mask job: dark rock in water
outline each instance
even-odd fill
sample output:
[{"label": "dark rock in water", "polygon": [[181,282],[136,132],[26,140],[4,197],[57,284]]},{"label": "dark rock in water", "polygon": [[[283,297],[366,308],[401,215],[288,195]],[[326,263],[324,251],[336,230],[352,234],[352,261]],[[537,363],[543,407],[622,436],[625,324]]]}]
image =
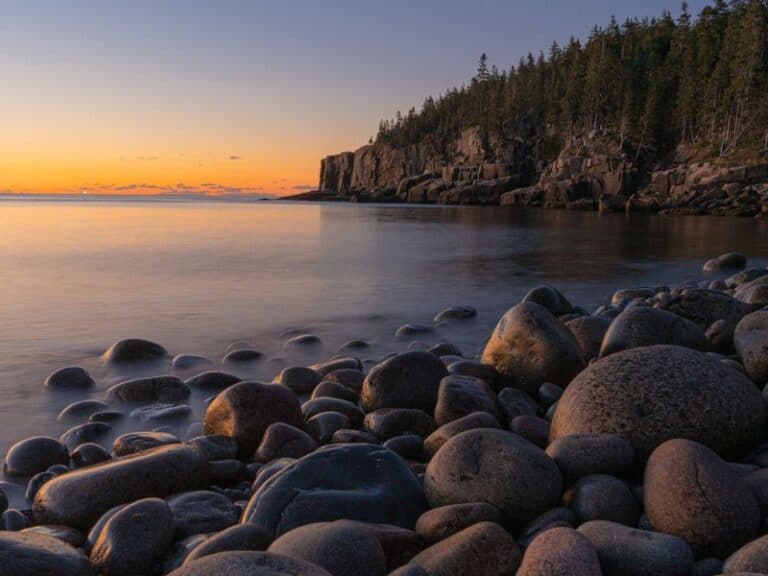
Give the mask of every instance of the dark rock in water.
[{"label": "dark rock in water", "polygon": [[45,575],[68,576],[92,576],[95,571],[88,558],[75,548],[56,538],[46,534],[30,532],[11,532],[5,531],[0,533],[0,558],[2,558],[2,573],[15,576],[40,576]]},{"label": "dark rock in water", "polygon": [[746,483],[729,468],[724,461],[704,445],[687,440],[675,439],[660,445],[649,458],[645,471],[644,496],[645,510],[652,525],[657,530],[683,538],[690,545],[697,558],[710,556],[724,558],[757,536],[761,517],[759,504]]},{"label": "dark rock in water", "polygon": [[596,551],[588,539],[574,529],[566,527],[556,527],[538,535],[527,548],[516,576],[603,576],[599,559]]},{"label": "dark rock in water", "polygon": [[684,540],[675,536],[631,528],[608,521],[590,521],[579,527],[578,531],[588,539],[597,552],[604,576],[688,576],[691,571],[694,559],[690,548]]},{"label": "dark rock in water", "polygon": [[528,546],[539,534],[556,527],[564,527],[571,528],[576,525],[576,519],[574,514],[569,508],[561,507],[556,507],[542,514],[527,524],[521,531],[519,535],[519,541],[522,546]]},{"label": "dark rock in water", "polygon": [[551,441],[574,434],[618,433],[632,443],[638,462],[642,463],[659,444],[671,438],[687,438],[701,442],[726,457],[746,452],[762,437],[766,427],[766,409],[759,391],[747,378],[707,355],[687,348],[668,346],[653,346],[619,352],[593,363],[572,382],[559,401],[552,422]]},{"label": "dark rock in water", "polygon": [[509,425],[509,430],[534,444],[540,448],[545,449],[548,443],[550,423],[546,420],[535,416],[526,415],[522,415],[514,418]]},{"label": "dark rock in water", "polygon": [[227,436],[219,435],[203,435],[189,439],[188,443],[194,446],[210,461],[224,460],[238,457],[238,447],[236,442]]},{"label": "dark rock in water", "polygon": [[350,428],[351,424],[347,416],[338,412],[323,412],[311,418],[305,422],[304,427],[305,431],[320,445],[329,443],[337,432],[343,430]]},{"label": "dark rock in water", "polygon": [[768,536],[763,536],[746,544],[728,557],[722,566],[722,574],[750,573],[764,574],[768,573]]},{"label": "dark rock in water", "polygon": [[413,323],[408,323],[398,328],[395,333],[395,336],[399,338],[406,338],[414,336],[421,336],[432,333],[434,330],[431,326]]},{"label": "dark rock in water", "polygon": [[351,402],[356,403],[359,398],[358,393],[344,385],[336,382],[328,381],[323,381],[316,386],[312,392],[311,399],[327,397],[337,398]]},{"label": "dark rock in water", "polygon": [[478,576],[495,576],[499,574],[514,574],[521,563],[521,553],[518,545],[512,536],[499,525],[491,522],[479,522],[431,546],[415,556],[409,563],[420,567],[430,574],[457,576],[467,574]]},{"label": "dark rock in water", "polygon": [[172,514],[177,537],[184,538],[196,534],[217,532],[236,524],[239,518],[239,510],[227,497],[216,492],[203,490],[178,494],[166,500]]},{"label": "dark rock in water", "polygon": [[530,394],[535,395],[540,385],[548,381],[564,388],[585,366],[581,349],[571,332],[545,308],[533,302],[524,302],[510,309],[497,324],[482,354],[482,362],[493,367],[505,378]]},{"label": "dark rock in water", "polygon": [[94,443],[87,443],[79,445],[72,453],[71,458],[74,466],[78,468],[82,468],[110,460],[112,456],[101,446]]},{"label": "dark rock in water", "polygon": [[43,384],[49,389],[66,390],[85,389],[92,388],[95,384],[87,371],[80,367],[68,367],[59,370],[48,376]]},{"label": "dark rock in water", "polygon": [[468,320],[477,316],[477,312],[475,308],[468,306],[452,306],[443,310],[434,317],[433,322],[437,324],[452,321]]},{"label": "dark rock in water", "polygon": [[350,350],[361,350],[366,349],[370,346],[368,343],[362,340],[349,340],[343,344],[339,347],[339,351]]},{"label": "dark rock in water", "polygon": [[627,302],[636,299],[647,299],[655,297],[656,291],[652,288],[631,288],[629,289],[622,289],[617,291],[612,295],[611,304],[614,306],[620,306]]},{"label": "dark rock in water", "polygon": [[709,347],[707,339],[703,331],[691,321],[665,310],[645,307],[633,307],[622,312],[612,323],[605,334],[600,351],[600,357],[604,357],[614,353],[633,348],[664,344],[681,346],[703,351],[707,351]]},{"label": "dark rock in water", "polygon": [[332,576],[330,573],[315,565],[301,560],[273,553],[250,551],[230,551],[208,555],[185,564],[172,572],[167,576],[293,576]]},{"label": "dark rock in water", "polygon": [[356,443],[360,443],[379,444],[379,442],[375,435],[364,431],[349,429],[338,429],[333,434],[331,438],[331,443],[335,444]]},{"label": "dark rock in water", "polygon": [[80,421],[86,419],[95,413],[108,409],[109,405],[104,402],[93,400],[82,400],[73,403],[64,408],[57,417],[57,422],[69,422]]},{"label": "dark rock in water", "polygon": [[606,332],[611,324],[612,319],[605,316],[584,316],[567,321],[565,325],[575,337],[583,356],[586,362],[598,356],[602,342]]},{"label": "dark rock in water", "polygon": [[450,505],[434,508],[424,513],[418,518],[415,529],[416,533],[420,535],[428,545],[441,541],[479,522],[488,522],[501,523],[501,514],[497,508],[484,502],[476,502]]},{"label": "dark rock in water", "polygon": [[386,558],[381,545],[374,532],[365,524],[348,520],[339,520],[332,522],[327,522],[304,525],[283,534],[270,545],[268,551],[309,562],[325,569],[335,576],[384,576],[386,572]]},{"label": "dark rock in water", "polygon": [[148,497],[165,497],[175,493],[207,487],[209,482],[208,463],[198,450],[191,446],[173,445],[121,458],[58,476],[44,485],[36,495],[33,508],[36,523],[67,525],[85,531],[105,512],[115,506]]},{"label": "dark rock in water", "polygon": [[476,429],[461,433],[447,441],[437,452],[429,463],[424,479],[424,489],[431,507],[470,502],[485,502],[495,506],[500,510],[504,524],[521,526],[545,511],[556,506],[559,501],[562,485],[560,472],[554,462],[539,448],[516,435],[505,431],[493,429]]},{"label": "dark rock in water", "polygon": [[27,527],[29,523],[29,519],[22,513],[18,510],[14,509],[8,509],[2,513],[2,524],[5,530],[11,532],[21,531]]},{"label": "dark rock in water", "polygon": [[730,324],[734,325],[750,310],[748,306],[725,293],[718,291],[704,289],[686,288],[678,293],[674,293],[670,300],[662,305],[656,305],[689,320],[705,331],[716,321],[723,320]]},{"label": "dark rock in water", "polygon": [[385,448],[394,452],[407,460],[421,460],[423,456],[423,449],[424,437],[414,434],[405,434],[390,439],[382,444]]},{"label": "dark rock in water", "polygon": [[408,433],[417,435],[423,438],[429,436],[436,428],[435,423],[431,416],[418,409],[398,408],[376,410],[367,414],[363,423],[364,429],[373,434],[380,440],[384,441],[397,436]]},{"label": "dark rock in water", "polygon": [[236,376],[227,373],[215,371],[207,371],[192,377],[184,382],[191,390],[212,391],[221,391],[243,380]]},{"label": "dark rock in water", "polygon": [[325,362],[324,362],[310,366],[310,368],[317,371],[320,375],[322,379],[328,379],[336,381],[332,378],[327,377],[333,372],[340,370],[353,370],[362,371],[362,364],[358,358],[348,357],[336,357]]},{"label": "dark rock in water", "polygon": [[306,402],[301,406],[301,410],[305,419],[309,419],[319,414],[327,412],[337,412],[346,416],[355,428],[361,427],[365,415],[356,404],[341,399],[325,397],[313,399]]},{"label": "dark rock in water", "polygon": [[303,419],[299,402],[294,392],[285,386],[255,382],[240,382],[221,392],[209,405],[204,418],[205,434],[222,434],[237,441],[241,457],[251,458],[270,424],[277,422],[284,422],[296,427],[301,427]]},{"label": "dark rock in water", "polygon": [[256,452],[255,459],[262,462],[269,462],[275,459],[285,457],[297,459],[317,449],[317,444],[314,439],[305,432],[297,428],[281,422],[270,424]]},{"label": "dark rock in water", "polygon": [[454,436],[471,429],[488,428],[500,428],[499,423],[494,417],[485,412],[476,412],[442,426],[436,430],[425,439],[424,446],[424,454],[427,459],[431,459],[441,446]]},{"label": "dark rock in water", "polygon": [[450,356],[455,356],[461,358],[462,354],[461,350],[455,345],[447,342],[442,342],[428,349],[428,353],[429,352],[437,356],[442,358]]},{"label": "dark rock in water", "polygon": [[157,376],[159,377],[138,378],[125,381],[111,387],[107,392],[106,396],[107,402],[114,403],[124,402],[129,403],[176,402],[185,399],[190,393],[189,388],[178,378],[171,376]]},{"label": "dark rock in water", "polygon": [[250,349],[238,349],[227,353],[223,359],[223,363],[233,363],[237,364],[246,363],[251,363],[259,361],[263,359],[263,353]]},{"label": "dark rock in water", "polygon": [[311,368],[297,366],[283,369],[273,382],[288,387],[297,394],[304,394],[311,393],[320,381],[320,374]]},{"label": "dark rock in water", "polygon": [[768,274],[768,269],[762,268],[748,268],[740,272],[734,274],[725,279],[725,286],[729,289],[736,289],[742,285],[757,279]]},{"label": "dark rock in water", "polygon": [[28,502],[32,502],[38,490],[47,482],[57,475],[49,471],[44,471],[35,475],[29,480],[25,494],[25,498]]},{"label": "dark rock in water", "polygon": [[4,470],[8,475],[28,477],[44,471],[55,464],[67,464],[69,460],[69,453],[66,446],[54,438],[40,436],[26,439],[14,444],[9,450],[5,457]]},{"label": "dark rock in water", "polygon": [[708,261],[704,264],[703,269],[704,272],[711,272],[733,270],[742,270],[746,268],[747,262],[746,256],[739,253],[727,253]]},{"label": "dark rock in water", "polygon": [[183,420],[191,416],[191,409],[186,405],[160,403],[135,409],[130,414],[131,417],[141,422],[151,423],[152,422],[173,422]]},{"label": "dark rock in water", "polygon": [[243,521],[255,524],[277,536],[302,525],[340,519],[349,519],[375,523],[386,523],[410,529],[426,507],[423,491],[416,477],[400,457],[382,447],[366,444],[347,444],[324,447],[292,463],[279,474],[271,478],[255,493],[243,515]]},{"label": "dark rock in water", "polygon": [[620,477],[624,477],[632,472],[634,464],[634,450],[630,442],[617,434],[578,434],[562,437],[549,444],[546,449],[546,453],[553,459],[558,466],[566,483],[570,484],[583,477],[595,474],[604,474]]},{"label": "dark rock in water", "polygon": [[744,317],[736,327],[734,335],[735,348],[741,358],[747,374],[754,383],[761,386],[768,382],[768,310],[760,310]]},{"label": "dark rock in water", "polygon": [[447,375],[447,370],[438,357],[427,352],[416,351],[397,355],[372,368],[364,381],[361,396],[361,404],[367,413],[382,408],[416,408],[433,415],[441,379]]},{"label": "dark rock in water", "polygon": [[207,539],[193,550],[186,558],[183,565],[187,565],[202,557],[222,552],[235,551],[265,551],[273,541],[260,527],[250,524],[238,524],[221,531]]},{"label": "dark rock in water", "polygon": [[21,532],[26,533],[42,534],[54,537],[76,548],[82,547],[85,542],[85,536],[79,531],[69,527],[53,525],[39,525],[23,529]]},{"label": "dark rock in water", "polygon": [[296,461],[295,459],[289,458],[281,458],[261,466],[255,476],[252,487],[254,493],[273,476],[280,472]]},{"label": "dark rock in water", "polygon": [[324,375],[322,380],[325,381],[335,382],[341,384],[357,393],[359,395],[361,391],[365,377],[361,370],[354,368],[343,368],[330,371]]},{"label": "dark rock in water", "polygon": [[500,413],[497,406],[496,397],[490,385],[481,379],[470,376],[449,375],[441,380],[438,392],[438,396],[435,408],[435,422],[441,426],[475,412],[487,412],[495,418],[500,420]]},{"label": "dark rock in water", "polygon": [[768,305],[768,276],[764,275],[740,286],[736,290],[734,294],[735,298],[746,305],[755,306],[764,306]]},{"label": "dark rock in water", "polygon": [[185,354],[181,354],[174,357],[171,363],[172,368],[179,370],[186,370],[207,365],[212,365],[213,361],[206,357],[197,355]]},{"label": "dark rock in water", "polygon": [[561,292],[550,286],[540,286],[529,291],[521,302],[533,302],[547,309],[553,315],[557,317],[563,316],[573,312],[573,306]]},{"label": "dark rock in water", "polygon": [[178,437],[172,434],[164,432],[135,432],[123,434],[114,440],[112,448],[116,456],[121,457],[163,446],[178,444],[180,441]]},{"label": "dark rock in water", "polygon": [[94,442],[105,437],[113,430],[110,424],[102,422],[89,422],[72,428],[62,434],[59,439],[70,451],[74,450],[80,445],[86,443]]},{"label": "dark rock in water", "polygon": [[167,350],[158,344],[150,341],[138,339],[126,339],[113,344],[103,355],[104,361],[113,365],[167,361],[170,355]]},{"label": "dark rock in water", "polygon": [[320,345],[321,341],[318,336],[311,334],[303,334],[292,337],[283,344],[286,349],[293,348],[303,348]]},{"label": "dark rock in water", "polygon": [[113,410],[106,410],[104,411],[100,411],[93,414],[88,418],[88,422],[101,422],[108,423],[117,422],[124,419],[126,415],[121,412]]},{"label": "dark rock in water", "polygon": [[581,478],[566,494],[569,506],[574,512],[577,522],[581,524],[593,520],[605,520],[622,524],[632,527],[636,527],[640,516],[640,509],[639,504],[628,485],[620,479],[606,475],[591,475]]},{"label": "dark rock in water", "polygon": [[168,506],[163,500],[156,498],[148,498],[133,503],[114,514],[104,526],[90,553],[91,562],[99,573],[108,576],[130,576],[136,574],[158,574],[162,560],[174,539],[173,520]]}]

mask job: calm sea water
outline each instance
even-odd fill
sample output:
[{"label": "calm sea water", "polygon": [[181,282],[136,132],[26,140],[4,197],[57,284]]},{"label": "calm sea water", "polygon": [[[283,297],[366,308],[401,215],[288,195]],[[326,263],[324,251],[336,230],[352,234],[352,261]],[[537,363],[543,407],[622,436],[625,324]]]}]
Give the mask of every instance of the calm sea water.
[{"label": "calm sea water", "polygon": [[[177,353],[203,354],[218,362],[229,347],[239,342],[263,351],[267,358],[247,376],[270,378],[285,365],[317,361],[332,355],[345,340],[357,338],[372,342],[367,359],[408,345],[393,338],[394,329],[406,322],[428,323],[444,307],[455,303],[475,306],[479,312],[477,320],[439,330],[425,341],[454,341],[468,354],[476,354],[498,317],[536,284],[550,283],[562,289],[573,302],[590,308],[604,302],[616,288],[700,279],[703,260],[733,249],[759,259],[768,255],[768,223],[752,220],[648,217],[553,211],[520,211],[492,208],[298,204],[258,202],[38,199],[0,201],[0,449],[3,453],[11,443],[33,434],[60,434],[67,426],[54,421],[58,410],[76,398],[50,393],[41,385],[47,374],[60,367],[80,364],[91,370],[100,387],[89,396],[99,397],[117,375],[108,373],[97,358],[113,341],[128,337],[149,338]],[[285,334],[292,330],[317,334],[324,344],[308,352],[284,349]]]}]

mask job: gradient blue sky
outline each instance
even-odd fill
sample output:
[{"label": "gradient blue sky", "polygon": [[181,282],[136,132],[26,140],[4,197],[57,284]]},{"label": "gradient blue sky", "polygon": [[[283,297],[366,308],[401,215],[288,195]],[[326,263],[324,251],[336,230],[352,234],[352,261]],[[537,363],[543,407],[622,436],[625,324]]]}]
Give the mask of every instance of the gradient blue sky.
[{"label": "gradient blue sky", "polygon": [[[564,44],[571,35],[584,38],[595,24],[605,25],[611,16],[654,16],[666,9],[679,13],[680,1],[650,0],[517,1],[513,0],[393,0],[388,2],[329,0],[0,0],[0,68],[4,77],[0,94],[0,190],[25,191],[217,191],[258,190],[285,193],[316,183],[321,156],[361,146],[374,133],[379,119],[420,104],[426,96],[470,79],[480,53],[487,52],[491,63],[505,69],[530,51],[546,50],[554,39]],[[691,10],[696,14],[705,3],[693,0]]]}]

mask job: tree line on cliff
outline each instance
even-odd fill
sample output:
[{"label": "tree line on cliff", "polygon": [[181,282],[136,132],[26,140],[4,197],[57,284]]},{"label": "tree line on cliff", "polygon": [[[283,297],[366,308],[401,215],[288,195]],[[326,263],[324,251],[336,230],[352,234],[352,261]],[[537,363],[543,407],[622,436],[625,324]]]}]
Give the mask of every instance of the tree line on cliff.
[{"label": "tree line on cliff", "polygon": [[768,0],[717,0],[693,19],[685,3],[677,20],[667,12],[655,19],[629,19],[620,25],[614,18],[606,28],[595,27],[584,44],[573,37],[565,47],[553,42],[548,54],[529,55],[505,72],[489,66],[485,54],[481,58],[477,72],[467,85],[449,90],[437,98],[428,97],[421,108],[380,122],[376,142],[402,147],[429,139],[446,146],[467,127],[478,126],[504,140],[519,138],[535,143],[540,160],[553,161],[569,134],[598,133],[616,140],[629,153],[659,162],[682,154],[688,159],[726,158],[736,161],[748,161],[768,154]]}]

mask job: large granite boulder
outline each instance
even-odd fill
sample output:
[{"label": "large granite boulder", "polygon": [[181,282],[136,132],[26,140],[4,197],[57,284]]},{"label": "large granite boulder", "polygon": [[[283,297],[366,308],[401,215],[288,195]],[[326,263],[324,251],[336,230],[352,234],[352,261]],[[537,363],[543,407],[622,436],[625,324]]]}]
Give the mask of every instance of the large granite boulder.
[{"label": "large granite boulder", "polygon": [[90,528],[104,512],[118,505],[132,502],[143,498],[164,497],[180,492],[209,487],[209,466],[207,461],[195,447],[183,445],[172,445],[113,460],[58,476],[43,485],[35,496],[33,507],[35,521],[39,524],[60,524],[83,530]]},{"label": "large granite boulder", "polygon": [[498,323],[482,353],[482,362],[495,368],[498,373],[530,394],[535,397],[539,386],[548,381],[564,388],[585,366],[583,355],[578,343],[570,331],[544,307],[532,302],[524,302],[510,309]]},{"label": "large granite boulder", "polygon": [[556,465],[540,448],[512,433],[497,429],[481,428],[460,433],[449,440],[438,450],[429,463],[424,478],[424,489],[431,507],[462,503],[485,502],[495,506],[500,510],[504,524],[520,527],[540,514],[558,504],[562,487],[561,475]]},{"label": "large granite boulder", "polygon": [[701,442],[724,456],[737,455],[750,449],[762,436],[766,427],[766,409],[759,390],[743,375],[706,354],[686,348],[671,346],[653,346],[622,351],[597,361],[575,378],[558,402],[552,422],[550,441],[575,434],[614,433],[632,442],[638,462],[643,462],[658,445],[671,438],[685,438]]},{"label": "large granite boulder", "polygon": [[259,445],[268,427],[275,422],[283,422],[301,429],[303,419],[298,397],[291,389],[281,385],[256,382],[241,382],[231,386],[220,393],[209,405],[204,418],[204,430],[207,435],[218,434],[230,437],[237,442],[241,457],[251,458]]},{"label": "large granite boulder", "polygon": [[400,457],[383,447],[369,444],[341,444],[324,447],[291,463],[266,481],[254,494],[244,512],[242,521],[259,525],[269,534],[277,536],[303,525],[340,519],[348,519],[374,523],[384,523],[411,529],[426,507],[423,490],[415,475]]}]

